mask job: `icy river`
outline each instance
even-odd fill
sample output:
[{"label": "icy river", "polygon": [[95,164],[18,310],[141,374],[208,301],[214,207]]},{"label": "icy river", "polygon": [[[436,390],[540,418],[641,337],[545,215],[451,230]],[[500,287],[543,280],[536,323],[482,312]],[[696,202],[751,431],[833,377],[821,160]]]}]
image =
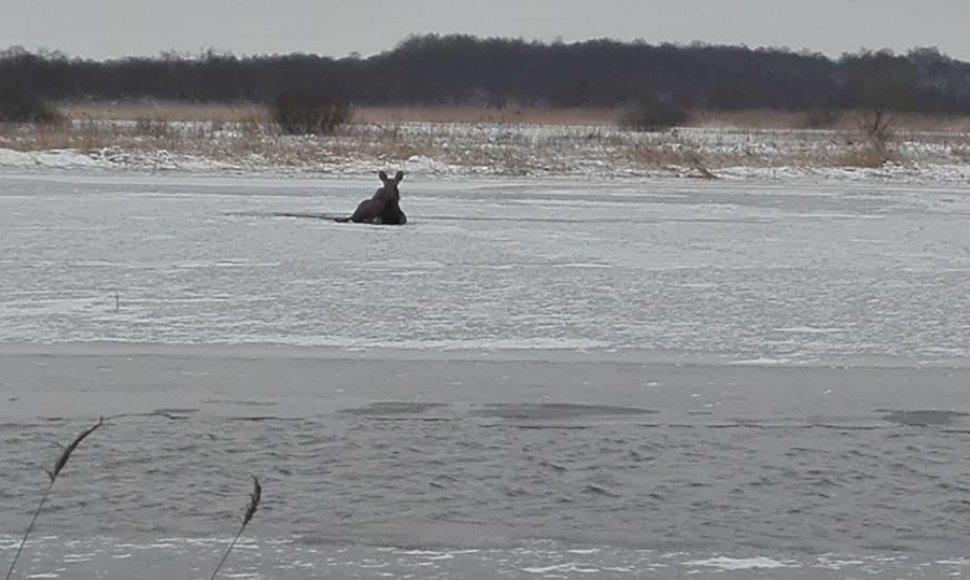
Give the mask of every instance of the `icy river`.
[{"label": "icy river", "polygon": [[82,444],[65,470],[16,569],[22,578],[206,578],[237,527],[253,474],[264,483],[263,505],[223,570],[227,576],[286,580],[302,578],[931,578],[970,574],[970,261],[970,187],[868,180],[788,181],[451,179],[409,174],[401,185],[404,228],[340,224],[314,216],[347,214],[379,185],[378,179],[43,171],[0,174],[0,503],[0,565],[5,569],[47,483],[45,473],[63,445],[103,414],[106,425]]}]

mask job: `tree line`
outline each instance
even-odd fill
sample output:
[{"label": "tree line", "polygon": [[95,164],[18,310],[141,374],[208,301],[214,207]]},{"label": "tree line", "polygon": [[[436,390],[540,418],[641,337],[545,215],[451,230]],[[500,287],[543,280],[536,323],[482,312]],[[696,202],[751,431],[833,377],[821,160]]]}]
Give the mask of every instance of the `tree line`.
[{"label": "tree line", "polygon": [[674,103],[681,107],[708,110],[776,109],[783,110],[847,109],[875,106],[894,110],[970,114],[970,64],[947,57],[934,48],[919,48],[900,55],[887,51],[863,51],[832,59],[820,54],[779,49],[694,44],[684,45],[598,40],[567,44],[456,35],[412,35],[391,50],[367,58],[349,57],[337,59],[308,54],[241,56],[213,51],[192,56],[164,54],[151,58],[135,57],[101,61],[71,57],[52,51],[34,53],[15,47],[0,51],[0,90],[25,92],[50,100],[108,100],[157,99],[202,102],[269,102],[284,93],[320,93],[357,105],[461,105],[579,107],[589,106],[622,107],[649,101]]}]

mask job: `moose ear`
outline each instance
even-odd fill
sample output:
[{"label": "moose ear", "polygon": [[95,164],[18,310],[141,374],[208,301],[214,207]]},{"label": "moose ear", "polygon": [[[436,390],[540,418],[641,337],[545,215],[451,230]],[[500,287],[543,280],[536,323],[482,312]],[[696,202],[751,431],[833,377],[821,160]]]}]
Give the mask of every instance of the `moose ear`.
[{"label": "moose ear", "polygon": [[383,171],[379,171],[378,175],[382,182],[387,182],[388,180],[387,174]]},{"label": "moose ear", "polygon": [[398,171],[395,176],[395,182],[398,183],[404,178],[404,172],[402,171]]}]

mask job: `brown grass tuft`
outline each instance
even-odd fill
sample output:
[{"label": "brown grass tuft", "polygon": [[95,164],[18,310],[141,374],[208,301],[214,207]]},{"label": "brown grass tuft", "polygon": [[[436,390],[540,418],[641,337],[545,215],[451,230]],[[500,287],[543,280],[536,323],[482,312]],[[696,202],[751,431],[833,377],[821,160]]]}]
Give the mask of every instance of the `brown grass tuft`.
[{"label": "brown grass tuft", "polygon": [[707,179],[714,179],[718,177],[711,171],[711,167],[722,167],[732,165],[742,165],[742,161],[727,156],[703,155],[695,147],[678,143],[664,143],[666,144],[650,145],[637,144],[627,149],[626,154],[630,160],[640,167],[665,170],[683,168],[689,169],[696,172],[698,176]]},{"label": "brown grass tuft", "polygon": [[834,158],[832,166],[841,167],[878,168],[891,161],[899,162],[899,158],[884,147],[871,146],[869,143],[861,146],[851,149]]}]

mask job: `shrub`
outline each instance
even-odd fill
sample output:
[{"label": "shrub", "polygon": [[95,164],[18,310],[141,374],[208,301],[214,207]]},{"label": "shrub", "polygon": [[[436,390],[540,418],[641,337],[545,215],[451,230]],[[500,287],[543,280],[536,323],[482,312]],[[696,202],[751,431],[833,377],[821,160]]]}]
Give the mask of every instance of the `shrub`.
[{"label": "shrub", "polygon": [[891,161],[901,161],[898,153],[893,151],[891,146],[895,135],[895,120],[884,107],[874,107],[870,112],[864,112],[858,121],[859,133],[859,140],[851,139],[849,143],[851,147],[842,157],[840,162],[844,165],[854,167],[879,168]]},{"label": "shrub", "polygon": [[651,98],[643,101],[637,108],[622,115],[618,124],[623,128],[638,131],[660,131],[686,124],[691,118],[690,111],[686,108],[661,99]]},{"label": "shrub", "polygon": [[271,115],[273,119],[280,127],[285,134],[316,134],[333,132],[338,126],[349,121],[351,117],[351,109],[347,102],[326,94],[316,93],[283,93],[278,96],[271,105]]},{"label": "shrub", "polygon": [[860,128],[864,136],[866,143],[873,149],[879,152],[884,153],[888,151],[889,145],[895,135],[895,120],[885,107],[875,107],[872,111],[866,114],[860,122]]},{"label": "shrub", "polygon": [[40,97],[28,91],[14,88],[0,88],[0,122],[15,123],[40,123],[49,124],[58,122],[62,120],[61,114]]},{"label": "shrub", "polygon": [[887,162],[894,160],[895,156],[891,150],[891,144],[895,136],[895,120],[886,108],[877,106],[863,116],[859,123],[859,128],[862,135],[862,147],[855,152],[854,165],[874,168],[883,166]]}]

